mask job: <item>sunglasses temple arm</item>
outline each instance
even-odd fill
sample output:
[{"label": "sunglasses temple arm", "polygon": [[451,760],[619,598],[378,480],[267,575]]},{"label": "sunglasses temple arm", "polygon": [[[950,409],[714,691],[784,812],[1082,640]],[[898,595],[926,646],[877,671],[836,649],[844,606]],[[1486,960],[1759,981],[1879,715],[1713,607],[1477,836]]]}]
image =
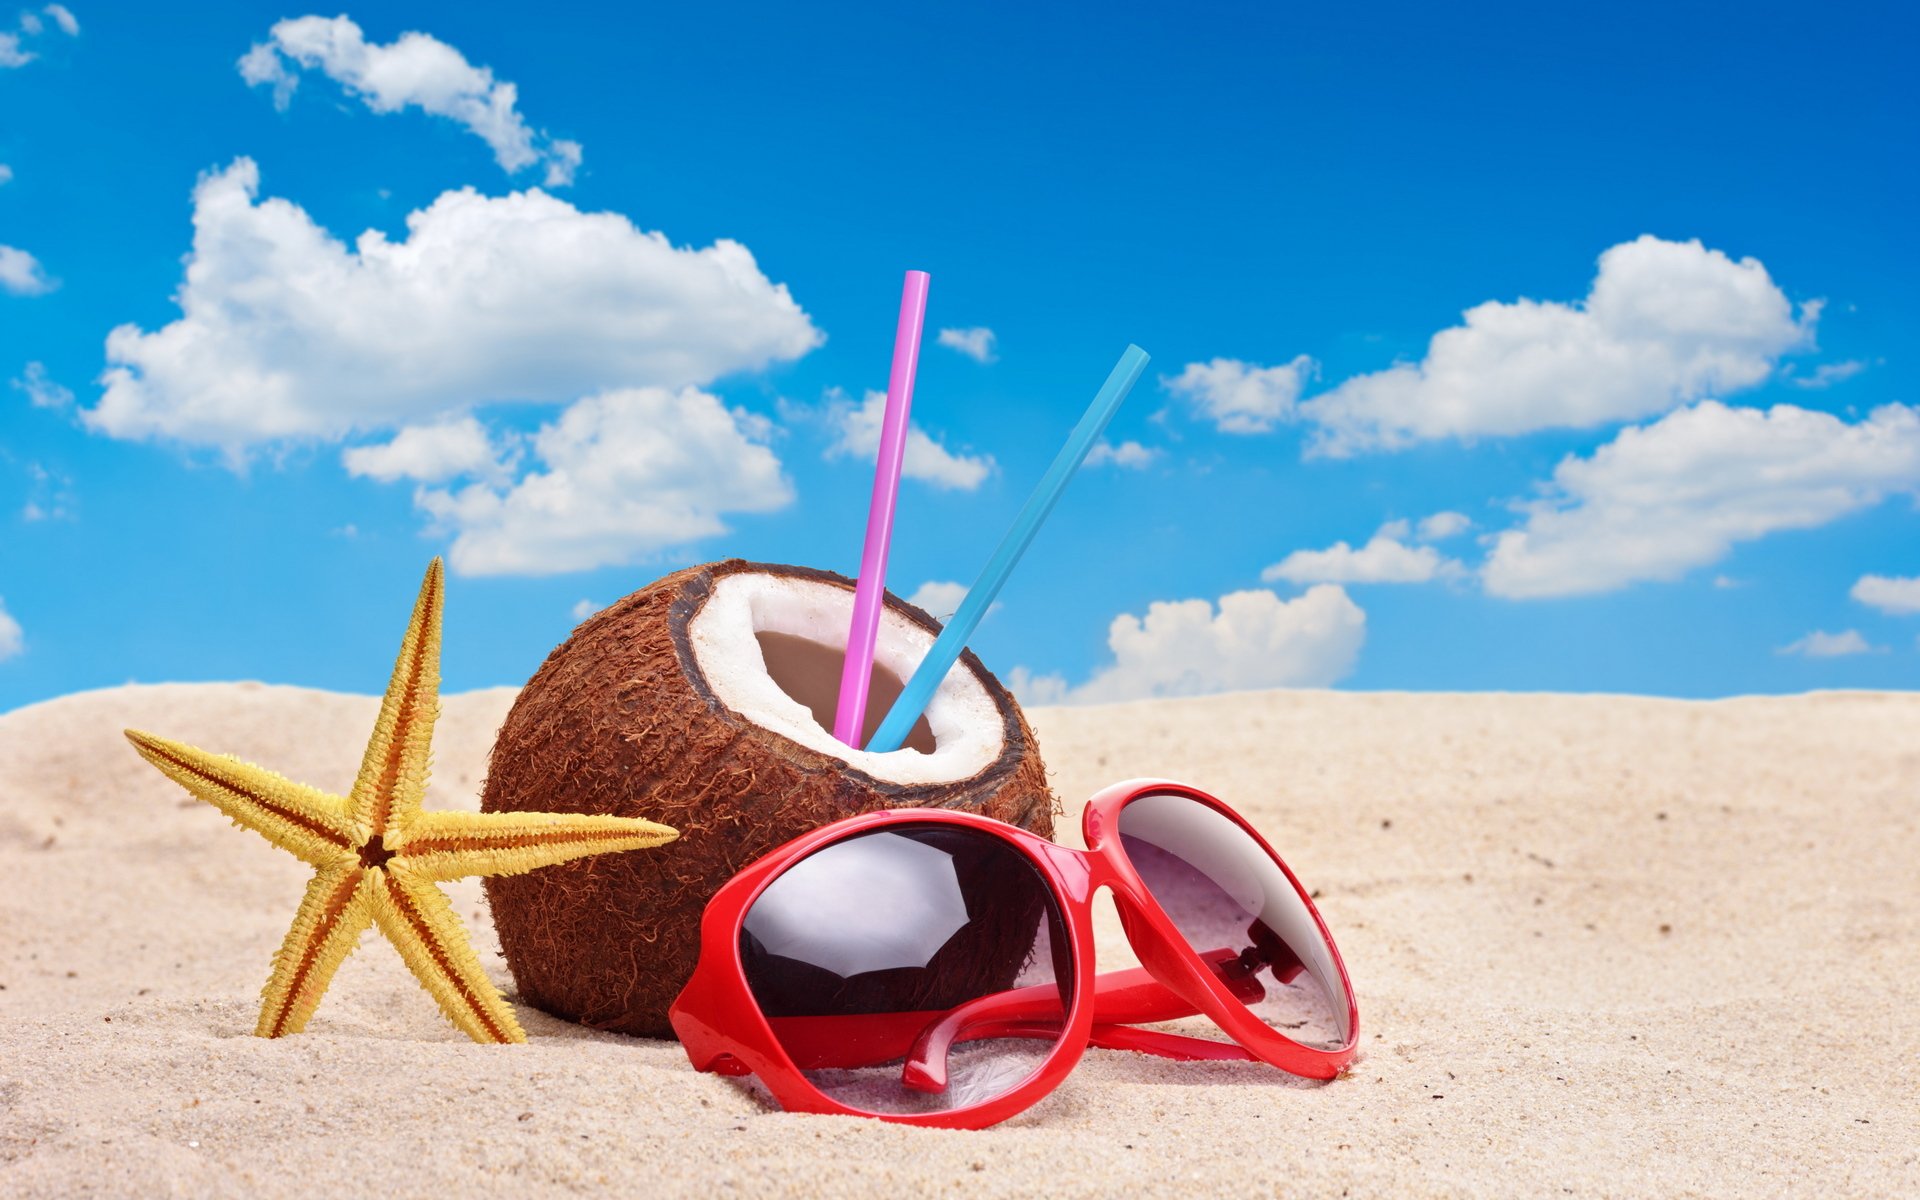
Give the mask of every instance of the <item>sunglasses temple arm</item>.
[{"label": "sunglasses temple arm", "polygon": [[[933,1094],[944,1090],[947,1083],[946,1058],[955,1041],[1007,1035],[979,1032],[981,1026],[1035,1022],[1049,1023],[1056,1034],[1063,1014],[1057,985],[1044,984],[984,996],[955,1008],[926,1026],[907,1053],[901,1081],[910,1089]],[[1095,977],[1094,1014],[1095,1028],[1139,1024],[1178,1019],[1197,1014],[1193,1005],[1161,984],[1143,967],[1101,974]],[[1202,961],[1243,1001],[1255,1002],[1265,993],[1256,978],[1225,969],[1240,956],[1234,950],[1222,949],[1201,954]],[[1154,1035],[1145,1042],[1167,1041],[1165,1051],[1142,1043],[1108,1047],[1134,1049],[1176,1058],[1221,1057],[1183,1049],[1187,1043],[1212,1047],[1220,1044],[1172,1035]]]},{"label": "sunglasses temple arm", "polygon": [[[947,1015],[936,1009],[912,1012],[811,1017],[769,1018],[769,1025],[787,1056],[801,1069],[850,1069],[874,1066],[901,1059],[910,1053],[926,1030],[945,1021]],[[1056,1002],[1046,1010],[1036,1010],[1027,1017],[983,1017],[967,1025],[955,1041],[1010,1037],[1056,1039],[1061,1029],[1061,1010]]]},{"label": "sunglasses temple arm", "polygon": [[[1196,1015],[1198,1011],[1192,1004],[1163,985],[1143,967],[1102,974],[1095,978],[1094,1020],[1097,1025],[1138,1024],[1174,1020]],[[1264,988],[1252,975],[1229,969],[1241,956],[1232,949],[1219,949],[1199,954],[1202,964],[1242,1002],[1255,1003],[1264,997]]]},{"label": "sunglasses temple arm", "polygon": [[[1064,1015],[1057,986],[1044,984],[986,995],[949,1011],[927,1010],[894,1013],[769,1017],[769,1024],[781,1046],[799,1069],[866,1067],[904,1058],[903,1081],[914,1089],[937,1093],[946,1087],[946,1056],[955,1042],[997,1037],[1057,1038]],[[1143,967],[1095,976],[1093,1046],[1126,1049],[1185,1060],[1245,1057],[1221,1043],[1122,1027],[1195,1015],[1195,1007],[1154,979]],[[1242,1001],[1256,1002],[1262,993],[1258,981],[1224,969],[1238,955],[1224,948],[1201,955],[1204,962]]]},{"label": "sunglasses temple arm", "polygon": [[1129,1025],[1094,1025],[1088,1042],[1093,1047],[1144,1053],[1179,1061],[1260,1061],[1254,1054],[1237,1044],[1137,1028]]}]

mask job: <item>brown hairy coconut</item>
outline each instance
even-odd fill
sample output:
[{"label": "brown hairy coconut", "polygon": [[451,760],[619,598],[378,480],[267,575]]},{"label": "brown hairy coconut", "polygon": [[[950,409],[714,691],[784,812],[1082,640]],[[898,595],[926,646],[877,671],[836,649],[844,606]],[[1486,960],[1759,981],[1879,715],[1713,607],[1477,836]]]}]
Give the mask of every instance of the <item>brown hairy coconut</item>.
[{"label": "brown hairy coconut", "polygon": [[[680,840],[662,851],[602,856],[485,882],[493,915],[521,1000],[598,1029],[672,1037],[665,1011],[696,963],[701,913],[711,897],[738,869],[802,832],[843,817],[880,808],[935,807],[982,813],[1051,837],[1055,807],[1034,737],[1012,697],[969,651],[944,681],[901,751],[874,755],[843,745],[830,734],[851,610],[853,580],[819,570],[728,560],[670,574],[590,618],[553,652],[518,697],[495,742],[481,803],[486,812],[527,810],[643,816],[679,829]],[[927,613],[888,594],[878,637],[867,730],[870,735],[941,627]],[[1010,981],[1019,964],[982,964],[985,974]]]}]

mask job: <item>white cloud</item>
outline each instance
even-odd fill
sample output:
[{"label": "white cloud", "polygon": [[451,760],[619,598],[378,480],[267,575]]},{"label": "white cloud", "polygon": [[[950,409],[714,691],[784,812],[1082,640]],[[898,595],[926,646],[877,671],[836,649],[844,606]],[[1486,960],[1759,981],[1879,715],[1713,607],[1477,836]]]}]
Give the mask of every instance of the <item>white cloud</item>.
[{"label": "white cloud", "polygon": [[425,33],[408,32],[386,45],[368,42],[361,28],[347,17],[307,16],[280,21],[272,27],[268,41],[254,45],[236,64],[249,86],[272,86],[275,106],[285,109],[298,85],[299,75],[288,67],[320,70],[377,113],[393,113],[412,106],[456,121],[487,142],[500,166],[511,173],[544,163],[548,187],[569,184],[581,159],[579,143],[552,139],[530,127],[518,108],[516,85],[495,78],[489,69],[472,65],[459,50]]},{"label": "white cloud", "polygon": [[0,163],[0,185],[3,185],[11,181],[14,177],[14,173],[11,167],[5,163]]},{"label": "white cloud", "polygon": [[1715,589],[1724,590],[1734,590],[1746,586],[1746,581],[1724,574],[1718,574],[1712,581],[1712,585]]},{"label": "white cloud", "polygon": [[1409,522],[1395,521],[1383,527],[1363,546],[1356,549],[1343,540],[1324,550],[1301,550],[1292,552],[1280,562],[1265,568],[1260,575],[1263,582],[1285,581],[1297,584],[1337,583],[1342,584],[1397,583],[1423,583],[1464,573],[1458,561],[1444,557],[1431,546],[1408,546]]},{"label": "white cloud", "polygon": [[1084,465],[1089,468],[1110,465],[1125,469],[1143,469],[1157,459],[1161,453],[1158,448],[1147,448],[1137,441],[1126,441],[1116,445],[1103,439],[1095,443],[1084,461]]},{"label": "white cloud", "polygon": [[1071,690],[1064,677],[1054,674],[1036,676],[1025,666],[1016,665],[1008,674],[1005,684],[1023,706],[1043,706],[1069,703]]},{"label": "white cloud", "polygon": [[654,387],[611,391],[581,400],[531,437],[531,450],[541,465],[508,486],[473,483],[457,490],[423,488],[415,498],[441,530],[454,535],[447,559],[456,572],[467,575],[548,575],[632,563],[661,550],[725,532],[723,513],[774,511],[791,502],[794,493],[776,456],[761,440],[769,430],[766,421],[727,410],[715,396],[689,387],[678,391]]},{"label": "white cloud", "polygon": [[4,598],[0,596],[0,661],[10,658],[20,653],[24,647],[23,630],[16,619],[5,609]]},{"label": "white cloud", "polygon": [[1810,375],[1788,374],[1786,381],[1796,387],[1804,389],[1824,389],[1855,376],[1866,369],[1867,363],[1857,360],[1819,364]]},{"label": "white cloud", "polygon": [[71,405],[74,398],[72,392],[48,376],[44,364],[37,361],[27,363],[22,375],[11,381],[11,388],[23,392],[33,407],[61,410]]},{"label": "white cloud", "polygon": [[1418,525],[1418,535],[1420,540],[1429,542],[1447,540],[1464,532],[1472,526],[1472,521],[1462,513],[1451,511],[1442,511],[1422,519]]},{"label": "white cloud", "polygon": [[1556,427],[1585,427],[1646,417],[1701,398],[1754,386],[1768,377],[1781,355],[1809,342],[1820,306],[1809,302],[1796,320],[1792,305],[1755,258],[1735,260],[1696,241],[1680,243],[1644,236],[1604,251],[1590,292],[1583,302],[1491,301],[1467,310],[1463,324],[1434,334],[1423,360],[1352,378],[1299,406],[1301,415],[1319,426],[1309,452],[1335,456],[1407,446],[1428,439],[1513,435]]},{"label": "white cloud", "polygon": [[983,364],[996,361],[996,335],[992,329],[984,327],[961,328],[945,328],[940,330],[937,336],[937,344],[954,350]]},{"label": "white cloud", "polygon": [[926,581],[908,598],[908,603],[918,606],[943,622],[956,611],[968,592],[966,585],[952,581]]},{"label": "white cloud", "polygon": [[391,483],[403,478],[425,483],[436,483],[459,476],[498,477],[507,468],[484,427],[472,415],[427,425],[405,427],[388,443],[348,448],[343,454],[343,463],[349,474]]},{"label": "white cloud", "polygon": [[543,175],[543,184],[548,187],[570,186],[583,160],[583,145],[577,141],[566,139],[556,139],[549,144],[546,157],[546,169]]},{"label": "white cloud", "polygon": [[271,86],[274,107],[282,112],[286,110],[299,83],[299,76],[288,69],[286,61],[276,47],[270,43],[255,43],[236,63],[236,68],[249,87]]},{"label": "white cloud", "polygon": [[30,252],[0,243],[0,290],[17,295],[35,295],[44,294],[55,289],[57,282],[48,277],[38,261]]},{"label": "white cloud", "polygon": [[71,11],[59,4],[49,4],[37,12],[25,9],[19,14],[17,32],[11,31],[0,32],[0,68],[16,68],[26,65],[38,56],[23,47],[23,39],[36,37],[45,31],[45,23],[41,18],[41,14],[51,17],[60,31],[69,36],[78,35],[79,26]]},{"label": "white cloud", "polygon": [[591,599],[582,598],[571,609],[572,616],[576,623],[582,622],[602,609],[605,606]]},{"label": "white cloud", "polygon": [[21,510],[21,518],[27,522],[74,519],[76,499],[70,478],[47,468],[39,462],[29,462],[26,469],[29,480],[29,495]]},{"label": "white cloud", "polygon": [[1882,648],[1872,646],[1857,630],[1850,629],[1839,633],[1829,633],[1816,630],[1780,649],[1777,653],[1812,658],[1829,658],[1882,652]]},{"label": "white cloud", "polygon": [[[908,602],[921,608],[943,623],[950,619],[957,611],[968,591],[967,586],[955,581],[926,581],[908,598]],[[1000,611],[1004,605],[996,600],[989,605],[986,616],[990,617]]]},{"label": "white cloud", "polygon": [[1083,685],[1069,688],[1059,676],[1035,676],[1019,667],[1009,677],[1017,695],[1034,703],[1090,703],[1250,689],[1329,686],[1351,671],[1365,637],[1366,615],[1339,586],[1320,585],[1289,601],[1261,588],[1230,593],[1214,604],[1204,599],[1152,602],[1144,618],[1122,613],[1111,622],[1107,640],[1114,662],[1098,671]]},{"label": "white cloud", "polygon": [[1277,424],[1295,419],[1296,402],[1306,381],[1314,375],[1318,367],[1310,357],[1302,355],[1287,363],[1266,368],[1233,359],[1217,358],[1207,363],[1189,363],[1178,376],[1161,378],[1162,385],[1172,394],[1185,398],[1198,415],[1212,422],[1221,432],[1247,434],[1267,432]]},{"label": "white cloud", "polygon": [[1920,409],[1890,404],[1852,425],[1831,415],[1782,404],[1769,410],[1735,409],[1710,400],[1623,432],[1586,458],[1569,456],[1558,465],[1545,498],[1527,505],[1524,525],[1497,535],[1483,571],[1484,587],[1497,596],[1532,598],[1603,592],[1644,580],[1671,580],[1722,558],[1734,544],[1783,530],[1813,528],[1879,502],[1891,493],[1920,491]]},{"label": "white cloud", "polygon": [[222,448],[237,463],[253,445],[284,439],[321,438],[402,426],[500,401],[563,402],[613,386],[685,386],[803,355],[823,338],[784,288],[763,276],[746,246],[724,239],[705,249],[681,249],[614,212],[586,213],[537,189],[495,198],[462,188],[407,217],[408,236],[397,243],[370,229],[348,248],[286,199],[257,200],[258,168],[245,158],[201,179],[194,192],[194,244],[177,297],[182,316],[152,333],[125,324],[108,335],[105,396],[83,416],[93,430],[124,439],[166,438]]},{"label": "white cloud", "polygon": [[[947,450],[916,424],[910,424],[902,471],[903,475],[946,489],[969,491],[980,486],[995,465],[992,457],[957,454]],[[829,458],[848,456],[872,461],[877,458],[886,398],[884,392],[868,390],[861,404],[855,405],[838,389],[828,390],[827,418],[837,435],[825,454]]]},{"label": "white cloud", "polygon": [[1920,577],[1891,577],[1869,574],[1863,576],[1855,583],[1850,592],[1851,599],[1891,615],[1906,615],[1920,612]]}]

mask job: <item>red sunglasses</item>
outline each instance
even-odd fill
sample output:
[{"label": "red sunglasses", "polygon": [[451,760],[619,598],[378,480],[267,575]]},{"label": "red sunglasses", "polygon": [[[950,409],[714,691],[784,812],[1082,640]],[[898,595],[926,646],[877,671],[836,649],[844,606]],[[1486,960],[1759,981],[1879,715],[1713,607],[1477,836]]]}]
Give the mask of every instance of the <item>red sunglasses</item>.
[{"label": "red sunglasses", "polygon": [[[799,837],[748,866],[723,887],[705,910],[697,969],[670,1009],[670,1021],[697,1070],[758,1077],[785,1110],[872,1116],[909,1124],[980,1129],[1032,1106],[1066,1077],[1089,1045],[1185,1060],[1261,1061],[1302,1076],[1331,1079],[1355,1056],[1358,1011],[1341,957],[1304,888],[1258,833],[1231,808],[1196,788],[1166,781],[1136,780],[1110,786],[1089,801],[1082,824],[1089,851],[1073,850],[993,819],[938,809],[888,810],[845,819]],[[1095,976],[1091,899],[1100,887],[1111,888],[1126,936],[1143,967]],[[1134,1026],[1207,1016],[1233,1043]]]}]

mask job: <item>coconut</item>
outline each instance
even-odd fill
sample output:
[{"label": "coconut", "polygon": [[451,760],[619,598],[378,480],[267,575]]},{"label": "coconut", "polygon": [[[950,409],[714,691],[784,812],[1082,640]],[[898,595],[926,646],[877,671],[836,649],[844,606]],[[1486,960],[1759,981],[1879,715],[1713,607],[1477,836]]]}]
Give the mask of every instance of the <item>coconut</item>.
[{"label": "coconut", "polygon": [[[553,652],[519,695],[497,737],[482,797],[483,811],[549,811],[643,816],[681,831],[666,850],[588,858],[517,876],[491,877],[485,884],[502,947],[523,1002],[590,1026],[646,1036],[673,1036],[665,1012],[695,966],[703,907],[741,867],[805,831],[850,815],[884,808],[931,807],[981,813],[1050,837],[1056,810],[1033,734],[1011,696],[970,651],[950,670],[901,750],[876,755],[846,746],[830,733],[852,607],[853,580],[828,571],[728,560],[670,574],[590,618]],[[927,613],[888,594],[877,639],[866,733],[870,735],[941,628]],[[979,962],[972,966],[1003,988],[1019,970],[1019,962]]]}]

